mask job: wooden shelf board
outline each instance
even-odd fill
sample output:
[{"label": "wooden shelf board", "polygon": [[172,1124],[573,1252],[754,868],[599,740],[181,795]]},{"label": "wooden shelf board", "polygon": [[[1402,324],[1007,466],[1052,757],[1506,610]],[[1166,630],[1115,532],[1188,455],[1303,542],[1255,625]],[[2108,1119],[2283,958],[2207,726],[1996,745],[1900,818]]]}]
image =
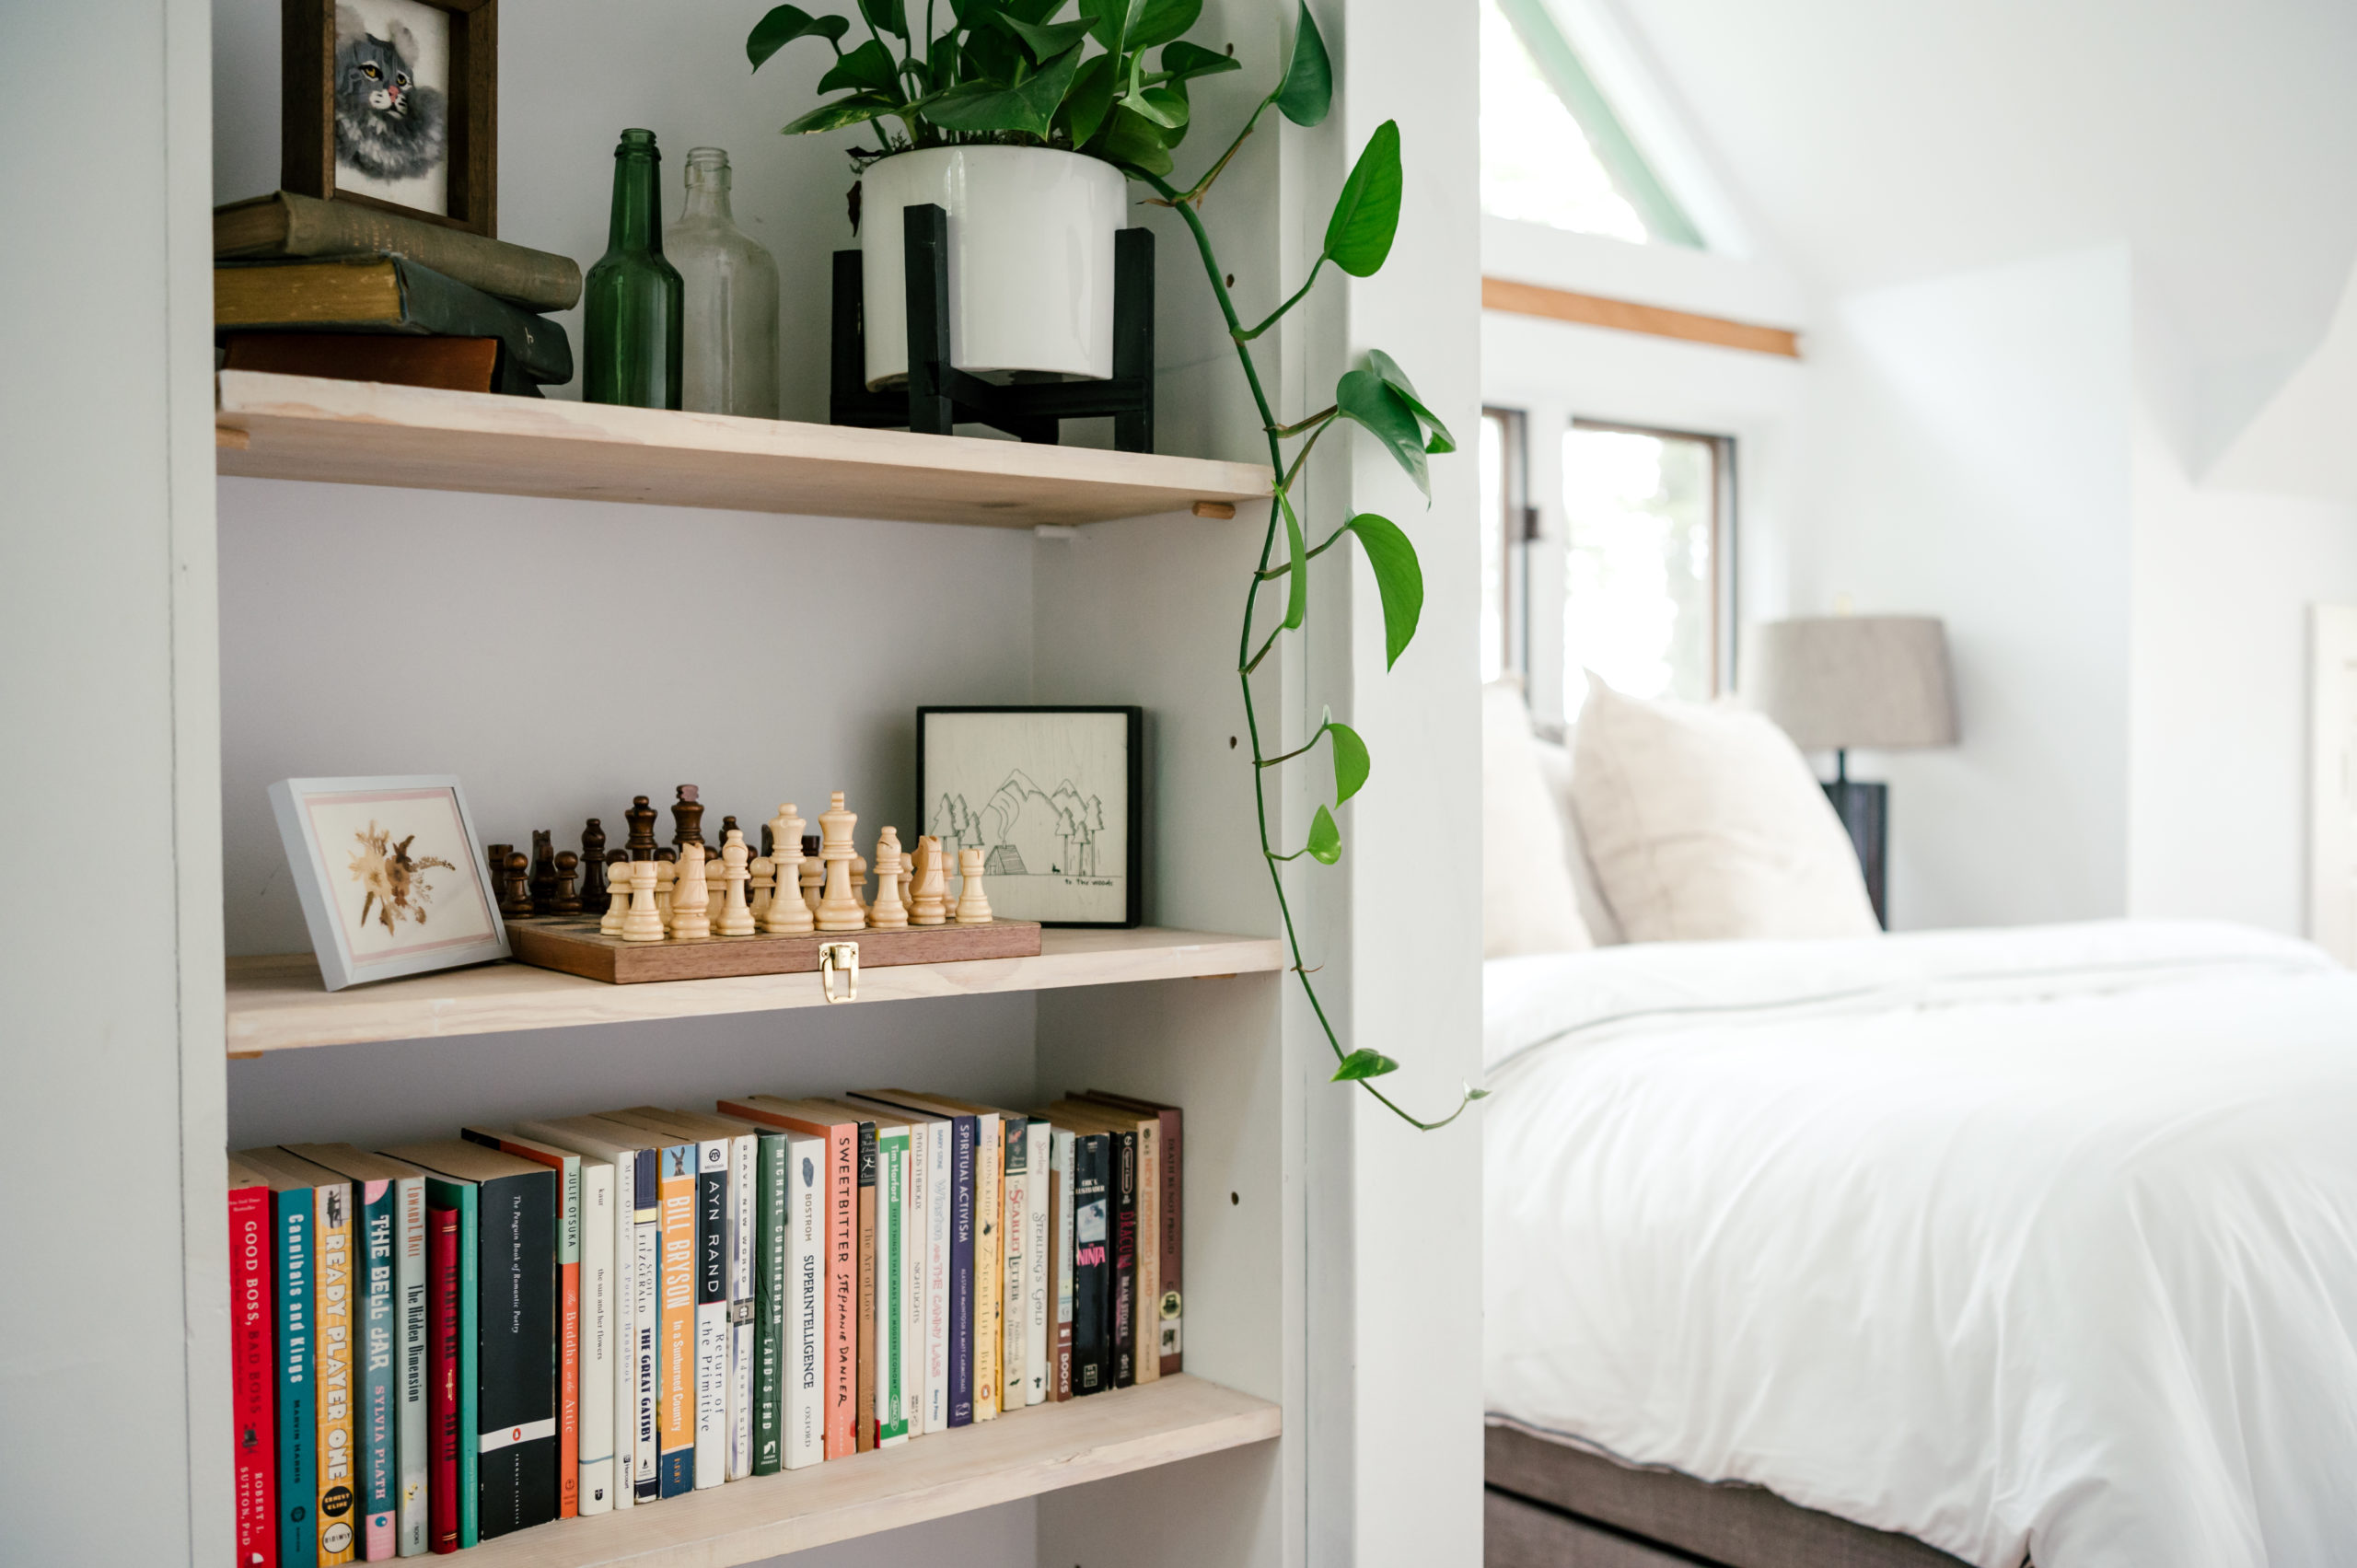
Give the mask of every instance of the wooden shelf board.
[{"label": "wooden shelf board", "polygon": [[216,467],[224,474],[604,501],[1016,528],[1078,524],[1266,500],[1272,487],[1267,467],[1184,458],[462,392],[226,370],[216,374]]},{"label": "wooden shelf board", "polygon": [[800,1471],[741,1481],[612,1514],[542,1526],[483,1543],[464,1555],[475,1568],[723,1568],[945,1516],[1276,1437],[1282,1429],[1280,1407],[1195,1377],[1181,1376],[1131,1388],[1047,1405]]},{"label": "wooden shelf board", "polygon": [[[432,1038],[824,1005],[818,975],[809,973],[616,985],[514,963],[498,963],[325,992],[310,954],[230,958],[227,966],[226,1044],[230,1055],[361,1041]],[[1283,966],[1282,944],[1275,939],[1144,928],[1134,930],[1048,930],[1039,956],[862,970],[857,1002],[975,994],[1276,970]]]}]

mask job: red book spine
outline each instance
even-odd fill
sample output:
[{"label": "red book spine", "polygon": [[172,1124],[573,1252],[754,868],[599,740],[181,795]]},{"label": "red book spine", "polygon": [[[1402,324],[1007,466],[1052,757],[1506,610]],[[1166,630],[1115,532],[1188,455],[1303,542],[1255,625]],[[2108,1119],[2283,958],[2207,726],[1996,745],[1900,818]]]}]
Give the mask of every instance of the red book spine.
[{"label": "red book spine", "polygon": [[275,1478],[273,1293],[272,1287],[273,1255],[269,1188],[252,1185],[228,1192],[233,1392],[236,1560],[240,1568],[275,1568],[279,1562]]},{"label": "red book spine", "polygon": [[454,1553],[459,1550],[460,1492],[459,1475],[459,1406],[458,1383],[459,1361],[459,1212],[453,1208],[435,1208],[428,1213],[428,1439],[430,1447],[428,1481],[429,1544],[435,1553]]}]

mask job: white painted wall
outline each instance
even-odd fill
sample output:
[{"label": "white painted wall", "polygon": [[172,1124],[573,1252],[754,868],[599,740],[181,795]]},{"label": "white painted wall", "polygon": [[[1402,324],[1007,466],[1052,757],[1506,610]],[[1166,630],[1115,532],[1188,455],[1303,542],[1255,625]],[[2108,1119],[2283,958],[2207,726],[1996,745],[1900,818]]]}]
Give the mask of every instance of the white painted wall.
[{"label": "white painted wall", "polygon": [[1953,749],[1852,760],[1856,772],[1891,781],[1890,907],[1895,928],[2025,923],[2121,914],[2127,904],[2131,500],[2132,281],[2124,249],[2105,248],[1855,295],[1834,303],[1811,338],[1811,464],[1791,534],[1790,605],[1794,613],[1829,613],[1845,598],[1859,612],[1929,612],[1946,621],[1963,743]]}]

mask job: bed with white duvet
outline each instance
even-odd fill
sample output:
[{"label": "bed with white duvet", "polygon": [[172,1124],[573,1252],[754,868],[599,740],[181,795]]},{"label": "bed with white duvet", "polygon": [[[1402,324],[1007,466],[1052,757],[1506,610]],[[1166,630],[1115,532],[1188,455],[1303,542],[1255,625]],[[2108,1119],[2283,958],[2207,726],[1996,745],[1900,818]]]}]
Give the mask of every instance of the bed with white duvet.
[{"label": "bed with white duvet", "polygon": [[2307,945],[2232,926],[2126,923],[1806,942],[1660,943],[1502,958],[1486,965],[1486,1399],[1492,1415],[1632,1462],[1765,1486],[1793,1502],[1914,1537],[1985,1568],[2296,1568],[2357,1562],[2357,979]]}]

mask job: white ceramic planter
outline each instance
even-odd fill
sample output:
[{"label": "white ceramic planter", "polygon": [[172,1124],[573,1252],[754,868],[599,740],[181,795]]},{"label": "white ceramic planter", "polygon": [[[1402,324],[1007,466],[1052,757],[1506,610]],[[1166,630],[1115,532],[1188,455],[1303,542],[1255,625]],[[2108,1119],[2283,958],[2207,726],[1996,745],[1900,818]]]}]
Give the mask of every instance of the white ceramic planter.
[{"label": "white ceramic planter", "polygon": [[1107,379],[1112,373],[1115,236],[1126,218],[1124,176],[1102,160],[1047,148],[977,145],[904,152],[870,166],[863,177],[861,228],[867,385],[874,390],[907,376],[907,355],[902,210],[910,204],[936,203],[947,214],[949,318],[953,366],[969,372],[1034,371]]}]

